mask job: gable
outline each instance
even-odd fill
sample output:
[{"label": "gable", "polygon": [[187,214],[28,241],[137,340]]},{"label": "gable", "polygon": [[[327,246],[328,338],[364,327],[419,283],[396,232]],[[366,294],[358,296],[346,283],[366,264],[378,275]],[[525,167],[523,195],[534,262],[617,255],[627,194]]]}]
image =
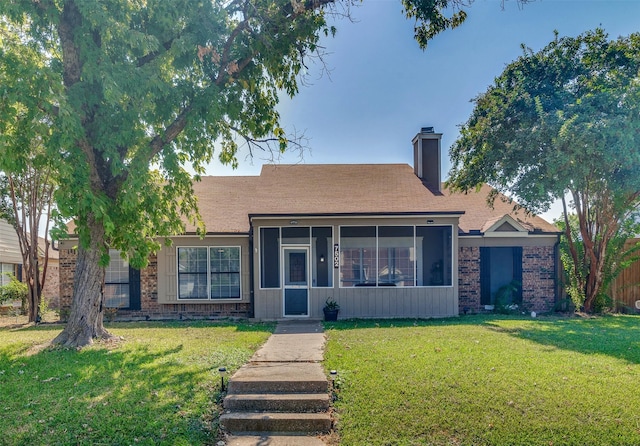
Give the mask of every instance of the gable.
[{"label": "gable", "polygon": [[484,233],[485,237],[495,237],[524,236],[528,235],[528,230],[522,223],[517,221],[510,214],[504,214],[504,215],[493,218],[486,221],[481,230]]},{"label": "gable", "polygon": [[518,231],[518,229],[514,227],[514,226],[507,222],[504,222],[502,225],[495,229],[495,232],[509,232]]}]

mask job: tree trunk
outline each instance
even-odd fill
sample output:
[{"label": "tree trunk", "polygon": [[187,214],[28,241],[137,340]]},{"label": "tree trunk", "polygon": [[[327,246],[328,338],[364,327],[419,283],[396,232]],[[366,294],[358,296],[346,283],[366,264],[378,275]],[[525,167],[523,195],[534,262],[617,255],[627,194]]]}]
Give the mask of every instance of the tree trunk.
[{"label": "tree trunk", "polygon": [[36,288],[37,282],[29,283],[28,306],[28,312],[29,322],[36,322],[39,310],[39,301]]},{"label": "tree trunk", "polygon": [[103,299],[104,267],[100,266],[100,258],[105,246],[104,239],[104,229],[101,224],[91,216],[88,220],[91,236],[89,247],[78,245],[78,255],[75,273],[71,309],[68,323],[62,333],[55,338],[53,343],[69,347],[81,347],[92,344],[94,339],[106,339],[114,337],[103,327],[103,311],[102,307]]}]

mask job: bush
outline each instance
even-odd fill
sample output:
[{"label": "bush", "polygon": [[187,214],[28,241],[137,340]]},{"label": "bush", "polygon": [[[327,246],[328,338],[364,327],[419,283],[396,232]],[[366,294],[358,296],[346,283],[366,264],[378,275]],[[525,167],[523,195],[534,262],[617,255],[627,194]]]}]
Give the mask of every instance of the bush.
[{"label": "bush", "polygon": [[500,314],[515,314],[526,311],[520,301],[520,306],[516,300],[518,292],[521,285],[519,281],[513,279],[511,282],[500,287],[496,292],[494,298],[495,305],[494,308],[494,312]]},{"label": "bush", "polygon": [[4,286],[0,286],[0,303],[15,301],[19,300],[21,302],[22,308],[26,308],[26,304],[28,295],[28,285],[20,281],[12,274],[7,274],[10,278],[10,282]]}]

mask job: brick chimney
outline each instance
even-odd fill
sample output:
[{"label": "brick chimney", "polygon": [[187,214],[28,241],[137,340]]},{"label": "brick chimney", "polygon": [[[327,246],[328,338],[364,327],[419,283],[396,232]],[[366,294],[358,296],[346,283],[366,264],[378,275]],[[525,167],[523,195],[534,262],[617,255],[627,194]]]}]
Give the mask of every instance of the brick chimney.
[{"label": "brick chimney", "polygon": [[433,127],[423,127],[420,132],[413,138],[412,142],[414,150],[414,172],[423,182],[429,189],[435,192],[441,192],[441,167],[440,159],[442,133],[435,133]]}]

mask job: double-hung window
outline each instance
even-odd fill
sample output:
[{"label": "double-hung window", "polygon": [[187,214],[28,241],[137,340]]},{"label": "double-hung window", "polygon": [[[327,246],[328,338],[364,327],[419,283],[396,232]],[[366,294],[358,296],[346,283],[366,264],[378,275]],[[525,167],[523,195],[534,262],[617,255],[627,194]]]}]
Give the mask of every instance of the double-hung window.
[{"label": "double-hung window", "polygon": [[0,285],[3,286],[9,284],[11,281],[11,276],[15,275],[15,269],[16,269],[14,264],[4,263],[0,263]]},{"label": "double-hung window", "polygon": [[240,282],[240,267],[241,263],[240,252],[240,247],[178,247],[178,299],[199,299],[203,300],[230,299],[241,299]]},{"label": "double-hung window", "polygon": [[127,260],[123,259],[119,251],[111,249],[109,251],[110,259],[110,263],[105,269],[104,306],[108,308],[116,308],[134,310],[139,310],[141,305],[140,278],[140,271],[131,267]]}]

